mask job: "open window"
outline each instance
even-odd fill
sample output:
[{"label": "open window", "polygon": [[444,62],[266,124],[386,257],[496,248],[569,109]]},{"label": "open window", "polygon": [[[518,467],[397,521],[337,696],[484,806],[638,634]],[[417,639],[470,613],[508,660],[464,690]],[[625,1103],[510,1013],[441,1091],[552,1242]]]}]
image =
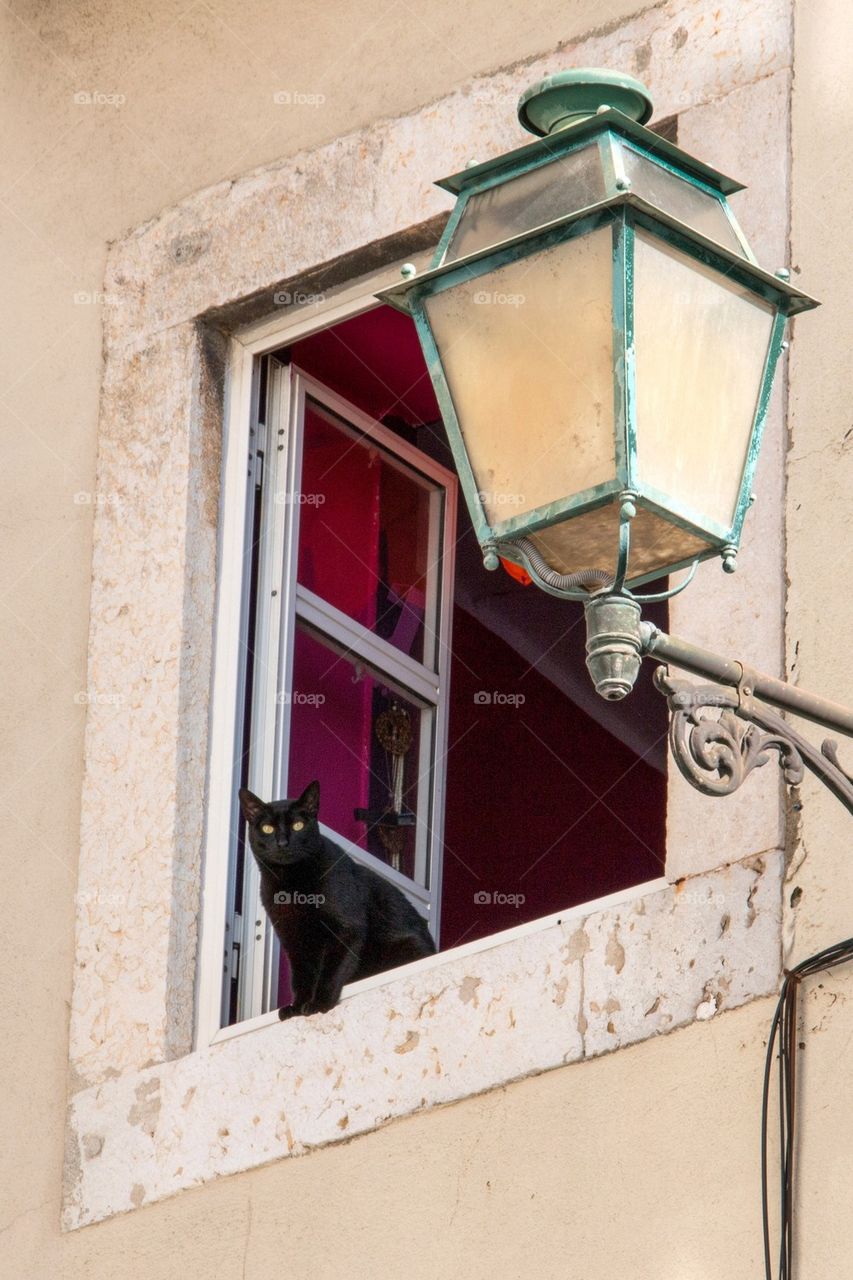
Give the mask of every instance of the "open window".
[{"label": "open window", "polygon": [[643,680],[632,698],[616,707],[597,698],[584,670],[582,610],[574,604],[551,598],[503,569],[488,575],[464,508],[458,510],[452,457],[412,322],[365,298],[356,313],[255,356],[241,580],[240,650],[233,760],[220,1026],[242,1021],[288,1001],[289,969],[260,906],[258,874],[235,803],[240,784],[270,799],[297,794],[315,777],[321,781],[321,825],[347,852],[399,886],[426,919],[441,951],[656,878],[663,871],[664,855],[666,706]]},{"label": "open window", "polygon": [[[454,475],[400,436],[309,376],[282,352],[259,361],[256,421],[252,424],[245,598],[239,782],[268,799],[297,793],[314,777],[321,781],[321,828],[353,857],[380,872],[407,894],[438,937],[440,901],[442,778],[440,760],[446,736],[446,684],[455,527],[456,481]],[[260,906],[258,871],[236,813],[229,888],[224,1013],[229,1023],[289,1001],[289,969]]]}]

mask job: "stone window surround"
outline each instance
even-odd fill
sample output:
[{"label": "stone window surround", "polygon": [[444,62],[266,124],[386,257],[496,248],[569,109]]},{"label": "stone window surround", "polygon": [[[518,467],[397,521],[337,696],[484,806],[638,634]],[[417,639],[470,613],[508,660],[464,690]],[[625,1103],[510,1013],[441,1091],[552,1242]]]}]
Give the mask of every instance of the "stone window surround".
[{"label": "stone window surround", "polygon": [[[89,693],[78,903],[77,951],[70,1048],[71,1086],[64,1223],[81,1226],[211,1178],[354,1135],[393,1118],[667,1031],[776,990],[780,969],[782,827],[776,779],[746,800],[706,801],[673,787],[669,838],[696,823],[697,805],[729,805],[725,852],[673,850],[664,881],[465,947],[363,985],[326,1018],[268,1025],[191,1052],[213,632],[223,394],[229,336],[270,311],[276,291],[319,293],[433,244],[448,202],[430,187],[431,177],[463,166],[475,144],[457,128],[460,109],[468,112],[480,154],[490,154],[518,141],[504,109],[524,86],[553,68],[552,58],[478,81],[472,103],[462,90],[414,115],[379,125],[192,197],[113,245],[109,256],[93,573]],[[671,3],[623,24],[621,36],[650,22],[657,33],[680,30],[685,4]],[[714,95],[714,87],[692,85],[659,105],[686,111]],[[574,60],[608,62],[607,38],[593,37]],[[732,30],[757,18],[730,0]],[[768,74],[765,49],[760,76],[786,74],[787,45]],[[333,199],[341,189],[352,193],[342,214]],[[693,606],[680,604],[685,629]]]}]

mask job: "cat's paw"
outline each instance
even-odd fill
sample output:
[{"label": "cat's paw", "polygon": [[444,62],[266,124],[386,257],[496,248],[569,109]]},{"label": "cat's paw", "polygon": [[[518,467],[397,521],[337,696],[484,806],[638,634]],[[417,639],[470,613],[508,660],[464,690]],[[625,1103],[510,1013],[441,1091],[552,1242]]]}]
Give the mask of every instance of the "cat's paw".
[{"label": "cat's paw", "polygon": [[338,998],[317,998],[308,1005],[304,1006],[305,1014],[320,1014],[330,1012],[338,1003]]},{"label": "cat's paw", "polygon": [[278,1011],[279,1020],[283,1021],[298,1016],[306,1016],[317,1011],[314,1005],[309,1001],[303,1001],[280,1007]]}]

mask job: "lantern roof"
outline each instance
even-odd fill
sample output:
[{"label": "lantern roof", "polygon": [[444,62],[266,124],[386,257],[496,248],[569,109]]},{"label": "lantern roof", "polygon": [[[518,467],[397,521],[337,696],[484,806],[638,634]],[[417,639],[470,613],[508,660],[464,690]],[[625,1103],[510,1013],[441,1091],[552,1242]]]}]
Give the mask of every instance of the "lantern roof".
[{"label": "lantern roof", "polygon": [[591,140],[606,131],[613,132],[639,145],[648,153],[679,169],[725,195],[745,189],[745,185],[704,163],[616,108],[608,107],[517,148],[436,181],[435,185],[457,196],[468,187],[480,184],[484,178],[534,167],[538,164],[556,160],[582,142]]},{"label": "lantern roof", "polygon": [[404,312],[410,312],[410,299],[425,286],[435,285],[442,277],[463,274],[480,260],[493,258],[497,251],[509,253],[527,242],[532,244],[571,223],[611,212],[615,214],[622,205],[632,206],[675,234],[676,239],[686,239],[692,242],[699,257],[706,256],[723,268],[735,279],[776,304],[784,314],[792,316],[820,305],[815,299],[793,286],[782,276],[766,271],[755,263],[696,231],[630,191],[625,191],[593,205],[585,207],[494,244],[485,245],[450,262],[443,262],[417,274],[406,272],[400,283],[387,287],[376,294],[378,299]]},{"label": "lantern roof", "polygon": [[[659,232],[677,241],[688,238],[694,255],[727,272],[790,316],[817,304],[790,284],[787,272],[772,274],[759,267],[728,205],[727,197],[745,185],[701,161],[645,126],[654,109],[648,89],[634,77],[597,68],[563,71],[543,79],[521,95],[517,116],[526,129],[540,135],[533,141],[440,180],[435,184],[457,196],[457,204],[430,268],[418,274],[408,264],[403,270],[404,281],[378,294],[383,301],[407,311],[417,295],[440,286],[441,278],[467,268],[486,269],[482,259],[532,252],[579,220],[618,216],[625,205],[634,209],[639,220],[654,219]],[[557,194],[567,171],[559,162],[597,151],[602,181],[597,186],[579,181],[575,200],[567,189],[565,205],[555,199],[513,234],[496,219],[475,237],[463,235],[471,211],[479,208],[478,202],[506,186],[554,166]],[[677,199],[648,183],[649,173],[634,185],[623,168],[633,154],[662,171],[707,195],[711,207],[722,208],[717,232]]]}]

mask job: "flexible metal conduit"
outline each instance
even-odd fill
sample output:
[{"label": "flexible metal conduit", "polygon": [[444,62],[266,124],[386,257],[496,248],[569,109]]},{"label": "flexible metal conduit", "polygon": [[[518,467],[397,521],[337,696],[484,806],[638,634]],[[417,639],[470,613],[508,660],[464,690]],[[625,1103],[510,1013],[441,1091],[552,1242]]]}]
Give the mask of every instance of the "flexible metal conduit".
[{"label": "flexible metal conduit", "polygon": [[593,586],[602,587],[610,584],[613,580],[613,574],[599,569],[588,569],[569,574],[560,574],[549,566],[533,543],[527,538],[516,538],[510,543],[524,553],[539,577],[548,585],[559,590],[569,590]]}]

